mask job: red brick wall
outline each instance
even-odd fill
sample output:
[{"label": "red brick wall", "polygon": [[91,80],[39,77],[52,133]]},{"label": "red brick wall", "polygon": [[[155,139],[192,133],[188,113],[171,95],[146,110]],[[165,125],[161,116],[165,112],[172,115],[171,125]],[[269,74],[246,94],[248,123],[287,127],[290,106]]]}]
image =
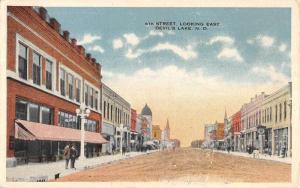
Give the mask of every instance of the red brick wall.
[{"label": "red brick wall", "polygon": [[[62,64],[83,77],[83,79],[88,81],[94,85],[100,90],[101,88],[101,66],[96,65],[89,60],[87,60],[84,54],[80,53],[77,46],[73,46],[67,41],[47,23],[43,20],[40,17],[31,7],[8,7],[7,27],[7,69],[16,73],[16,34],[19,34],[50,56],[56,59],[57,68],[56,73],[56,86],[52,85],[54,89],[59,90],[58,83],[59,85],[59,72],[58,65]],[[9,135],[13,135],[14,127],[16,97],[18,96],[33,102],[43,104],[53,108],[53,119],[54,125],[58,125],[58,113],[60,109],[65,111],[74,113],[78,105],[65,100],[14,80],[8,77],[7,82],[7,157],[15,156],[13,150],[9,150]],[[101,114],[92,111],[89,118],[98,121],[97,133],[101,131]],[[28,27],[32,29],[52,45],[47,44],[27,28],[19,23],[9,15],[12,15],[23,22]],[[32,79],[32,50],[29,49],[28,64],[28,78]],[[45,59],[43,58],[42,78],[41,83],[45,85]],[[70,58],[75,64],[71,63]],[[57,48],[61,53],[56,50]]]},{"label": "red brick wall", "polygon": [[[42,91],[17,81],[11,79],[7,79],[7,108],[7,144],[9,144],[9,137],[14,131],[15,110],[16,97],[19,97],[35,103],[42,104],[49,107],[53,109],[53,119],[54,125],[58,126],[58,112],[61,110],[75,114],[76,108],[80,107],[77,105],[62,99],[53,95],[48,94]],[[98,122],[97,132],[101,132],[99,126],[102,120],[100,114],[92,111],[88,118],[94,120]],[[13,154],[13,150],[7,149],[7,156],[12,158]]]},{"label": "red brick wall", "polygon": [[232,117],[232,122],[233,132],[240,132],[241,130],[241,112],[239,111],[235,113]]},{"label": "red brick wall", "polygon": [[131,131],[136,131],[136,123],[137,115],[136,111],[137,110],[131,109]]}]

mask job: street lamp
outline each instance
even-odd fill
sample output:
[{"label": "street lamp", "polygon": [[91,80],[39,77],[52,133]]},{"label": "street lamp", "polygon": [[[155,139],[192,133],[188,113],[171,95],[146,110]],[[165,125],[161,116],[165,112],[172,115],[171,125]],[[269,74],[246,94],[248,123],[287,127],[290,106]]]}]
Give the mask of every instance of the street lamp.
[{"label": "street lamp", "polygon": [[90,112],[91,111],[87,108],[86,108],[84,104],[81,104],[79,109],[78,107],[76,110],[77,117],[78,115],[81,119],[81,148],[79,160],[82,161],[86,159],[84,153],[84,141],[85,137],[84,122],[85,118],[89,116]]}]

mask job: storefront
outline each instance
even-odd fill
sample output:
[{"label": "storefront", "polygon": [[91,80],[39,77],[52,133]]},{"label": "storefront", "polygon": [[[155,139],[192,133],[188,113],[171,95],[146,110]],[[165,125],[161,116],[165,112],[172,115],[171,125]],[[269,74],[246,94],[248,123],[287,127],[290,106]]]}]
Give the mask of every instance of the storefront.
[{"label": "storefront", "polygon": [[283,152],[287,152],[288,147],[288,128],[280,128],[282,129],[278,129],[274,130],[274,155],[275,155],[279,156],[283,154]]},{"label": "storefront", "polygon": [[110,153],[112,153],[113,145],[115,145],[115,141],[114,136],[115,130],[113,125],[105,122],[103,122],[101,132],[103,136],[108,142],[109,143],[103,144],[102,151],[104,153],[112,154]]},{"label": "storefront", "polygon": [[[74,144],[74,145],[80,155],[80,147],[81,131],[76,129],[62,127],[33,122],[22,120],[15,120],[15,136],[14,147],[15,155],[18,164],[30,162],[34,162],[55,161],[63,159],[63,151],[66,144]],[[101,149],[101,145],[107,142],[100,134],[95,132],[85,131],[85,156],[90,157],[99,156]]]}]

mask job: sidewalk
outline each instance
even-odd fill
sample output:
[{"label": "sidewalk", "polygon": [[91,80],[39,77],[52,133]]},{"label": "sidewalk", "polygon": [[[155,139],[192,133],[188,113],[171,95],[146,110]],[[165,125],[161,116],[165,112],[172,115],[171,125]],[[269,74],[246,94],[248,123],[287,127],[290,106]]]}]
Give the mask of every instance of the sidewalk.
[{"label": "sidewalk", "polygon": [[65,160],[55,162],[43,163],[31,163],[10,168],[6,168],[6,181],[16,181],[20,182],[25,181],[25,182],[32,181],[48,181],[55,178],[55,174],[61,173],[58,176],[61,177],[77,172],[90,168],[99,166],[104,164],[108,164],[115,161],[126,159],[155,152],[159,150],[153,150],[146,152],[134,152],[126,153],[126,155],[117,154],[115,155],[108,155],[97,157],[92,158],[88,158],[82,165],[76,159],[75,165],[76,169],[65,169]]},{"label": "sidewalk", "polygon": [[[292,158],[290,157],[283,158],[276,156],[272,155],[272,156],[264,154],[260,154],[259,157],[259,159],[257,158],[255,159],[261,160],[269,160],[281,162],[291,164],[292,162]],[[212,150],[215,152],[224,153],[224,154],[240,156],[244,157],[253,158],[253,154],[251,154],[240,152],[232,152],[228,153],[227,151],[217,150]]]}]

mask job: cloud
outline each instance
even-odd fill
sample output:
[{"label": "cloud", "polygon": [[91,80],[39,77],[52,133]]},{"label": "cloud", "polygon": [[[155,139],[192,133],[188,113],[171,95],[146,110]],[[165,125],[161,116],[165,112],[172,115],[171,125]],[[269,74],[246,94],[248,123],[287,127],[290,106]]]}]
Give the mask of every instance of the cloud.
[{"label": "cloud", "polygon": [[281,52],[285,52],[287,49],[287,45],[283,43],[278,47],[278,50]]},{"label": "cloud", "polygon": [[290,79],[284,74],[277,69],[272,65],[270,65],[263,67],[259,67],[257,66],[252,68],[252,72],[259,76],[264,77],[269,79],[269,82],[275,83],[279,83],[283,84],[287,83]]},{"label": "cloud", "polygon": [[90,44],[97,40],[101,40],[101,36],[99,35],[93,35],[89,33],[85,34],[84,33],[83,39],[78,41],[77,44],[82,45],[86,44]]},{"label": "cloud", "polygon": [[239,62],[243,62],[244,60],[241,56],[239,52],[236,48],[229,48],[225,47],[225,49],[224,47],[218,55],[217,58],[221,60],[233,60]]},{"label": "cloud", "polygon": [[272,37],[267,35],[258,35],[252,39],[248,39],[247,42],[249,44],[255,44],[255,43],[264,48],[268,48],[273,46],[275,42],[275,38]]},{"label": "cloud", "polygon": [[125,55],[126,57],[130,59],[134,59],[144,54],[149,53],[165,51],[170,51],[182,58],[182,59],[187,60],[197,58],[198,55],[197,54],[194,50],[192,45],[188,45],[184,48],[178,46],[174,44],[168,43],[170,42],[167,42],[163,43],[159,43],[151,48],[147,49],[138,49],[134,50],[131,48],[128,49]]},{"label": "cloud", "polygon": [[158,36],[163,37],[164,35],[164,33],[160,31],[151,30],[149,33],[150,36]]},{"label": "cloud", "polygon": [[118,49],[123,47],[123,42],[121,38],[116,38],[118,39],[114,39],[113,42],[113,47],[114,49]]},{"label": "cloud", "polygon": [[216,43],[220,43],[224,45],[233,45],[235,41],[234,40],[234,39],[228,36],[214,36],[216,37],[212,37],[209,41],[208,44],[211,45]]},{"label": "cloud", "polygon": [[95,45],[93,46],[88,48],[88,50],[97,52],[104,53],[104,49],[100,46],[99,45]]},{"label": "cloud", "polygon": [[177,55],[185,60],[193,59],[197,57],[197,54],[189,44],[186,48],[184,48],[180,47],[174,44],[173,44],[166,42],[164,43],[160,43],[153,47],[150,51],[152,52],[167,51],[171,51]]},{"label": "cloud", "polygon": [[127,33],[122,36],[125,38],[127,43],[133,46],[135,46],[139,44],[140,42],[140,40],[138,36],[137,36],[133,33]]},{"label": "cloud", "polygon": [[130,48],[127,50],[127,54],[126,52],[125,56],[130,59],[134,59],[140,56],[144,53],[145,53],[145,51],[141,49],[137,49],[134,53],[133,51],[134,50]]}]

